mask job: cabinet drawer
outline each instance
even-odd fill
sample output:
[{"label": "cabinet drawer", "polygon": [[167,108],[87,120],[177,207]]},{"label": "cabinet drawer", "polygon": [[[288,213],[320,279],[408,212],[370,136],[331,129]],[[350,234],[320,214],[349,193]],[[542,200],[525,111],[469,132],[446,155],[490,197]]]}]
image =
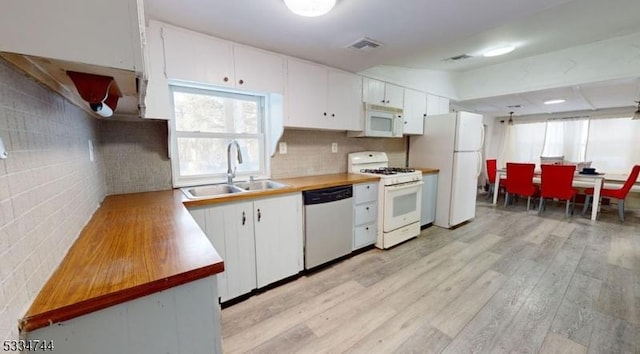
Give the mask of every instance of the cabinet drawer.
[{"label": "cabinet drawer", "polygon": [[359,226],[354,229],[354,239],[353,250],[355,250],[368,245],[375,243],[377,235],[377,229],[375,221],[374,223],[367,224]]},{"label": "cabinet drawer", "polygon": [[377,220],[377,203],[373,202],[375,203],[371,203],[356,205],[354,209],[355,211],[354,221],[354,225],[360,225],[372,222]]},{"label": "cabinet drawer", "polygon": [[370,184],[359,184],[354,186],[354,200],[355,204],[366,203],[376,201],[378,197],[378,183],[372,183]]}]

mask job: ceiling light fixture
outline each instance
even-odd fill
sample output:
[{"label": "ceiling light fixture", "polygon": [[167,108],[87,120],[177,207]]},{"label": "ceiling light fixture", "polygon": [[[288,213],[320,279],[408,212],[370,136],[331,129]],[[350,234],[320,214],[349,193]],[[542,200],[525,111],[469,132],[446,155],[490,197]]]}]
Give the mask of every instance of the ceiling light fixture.
[{"label": "ceiling light fixture", "polygon": [[634,120],[640,120],[640,101],[634,101],[638,103],[638,105],[637,109],[632,118]]},{"label": "ceiling light fixture", "polygon": [[508,121],[508,125],[512,125],[514,124],[513,117],[513,112],[514,114],[513,110],[511,113],[510,111],[510,117]]},{"label": "ceiling light fixture", "polygon": [[542,102],[546,105],[557,104],[566,102],[566,100],[564,99],[553,99]]},{"label": "ceiling light fixture", "polygon": [[284,0],[285,5],[295,14],[302,16],[309,17],[314,17],[321,16],[327,13],[335,6],[336,0]]},{"label": "ceiling light fixture", "polygon": [[488,50],[483,53],[484,58],[485,57],[491,57],[503,55],[511,52],[515,50],[515,46],[509,45],[506,46],[504,46]]}]

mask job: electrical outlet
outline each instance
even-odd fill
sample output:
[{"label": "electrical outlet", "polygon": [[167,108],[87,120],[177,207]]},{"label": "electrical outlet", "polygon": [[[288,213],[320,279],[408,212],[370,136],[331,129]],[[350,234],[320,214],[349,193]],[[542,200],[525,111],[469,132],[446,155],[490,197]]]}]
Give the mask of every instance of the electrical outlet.
[{"label": "electrical outlet", "polygon": [[279,153],[282,154],[287,154],[287,146],[286,142],[280,142],[278,146],[279,146]]},{"label": "electrical outlet", "polygon": [[333,153],[337,153],[338,149],[338,143],[335,142],[331,144],[331,152]]}]

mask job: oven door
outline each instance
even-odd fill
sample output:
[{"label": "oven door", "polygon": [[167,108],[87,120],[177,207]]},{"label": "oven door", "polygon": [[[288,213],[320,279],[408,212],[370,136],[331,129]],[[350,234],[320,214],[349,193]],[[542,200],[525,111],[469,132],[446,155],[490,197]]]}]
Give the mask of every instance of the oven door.
[{"label": "oven door", "polygon": [[383,228],[384,232],[389,232],[404,226],[420,221],[421,211],[422,181],[415,181],[406,183],[384,187],[384,195]]}]

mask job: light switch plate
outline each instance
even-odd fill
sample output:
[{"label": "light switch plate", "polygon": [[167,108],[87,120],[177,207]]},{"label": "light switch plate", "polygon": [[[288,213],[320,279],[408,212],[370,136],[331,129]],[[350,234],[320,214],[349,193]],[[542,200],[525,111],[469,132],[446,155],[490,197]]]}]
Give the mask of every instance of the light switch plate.
[{"label": "light switch plate", "polygon": [[337,153],[338,149],[338,143],[335,142],[331,144],[331,152],[333,153]]},{"label": "light switch plate", "polygon": [[278,146],[279,146],[279,153],[282,154],[287,154],[287,146],[286,142],[280,142]]},{"label": "light switch plate", "polygon": [[92,163],[93,162],[95,158],[94,155],[94,149],[93,145],[92,140],[89,139],[88,141],[89,151],[89,159]]}]

